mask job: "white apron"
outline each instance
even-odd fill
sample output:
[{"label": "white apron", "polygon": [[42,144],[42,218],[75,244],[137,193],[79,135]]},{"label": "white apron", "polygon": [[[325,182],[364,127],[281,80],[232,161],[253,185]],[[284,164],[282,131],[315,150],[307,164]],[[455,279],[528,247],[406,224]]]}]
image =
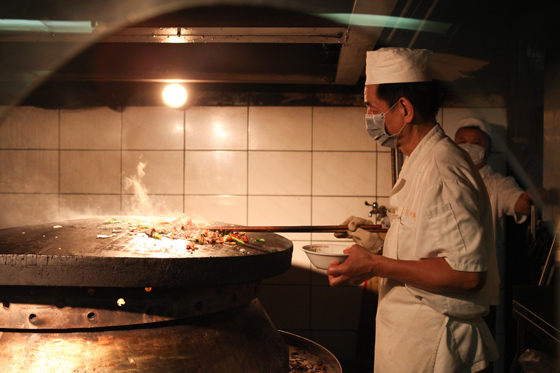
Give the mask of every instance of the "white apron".
[{"label": "white apron", "polygon": [[[488,365],[488,361],[497,359],[498,352],[490,331],[481,318],[470,319],[459,319],[444,315],[423,303],[420,297],[413,295],[404,285],[379,277],[380,298],[385,300],[379,304],[376,326],[375,361],[374,373],[465,373],[476,372],[483,369]],[[386,288],[390,288],[389,293],[381,293]],[[398,234],[398,230],[393,229],[393,234]],[[398,221],[393,226],[399,226]]]},{"label": "white apron", "polygon": [[[417,298],[412,295],[404,285],[385,278],[379,278],[380,297],[383,301],[379,302],[376,326],[375,361],[375,373],[400,372],[433,372],[436,356],[441,338],[447,322],[447,318],[431,308],[426,306]],[[392,236],[398,237],[400,226],[400,219],[391,214],[391,228],[388,232],[385,242],[392,242]],[[398,260],[398,251],[385,248],[383,255]],[[399,190],[403,185],[396,185],[394,189]],[[389,293],[382,292],[389,287]],[[424,326],[418,329],[419,324]],[[396,203],[402,206],[404,203]]]}]

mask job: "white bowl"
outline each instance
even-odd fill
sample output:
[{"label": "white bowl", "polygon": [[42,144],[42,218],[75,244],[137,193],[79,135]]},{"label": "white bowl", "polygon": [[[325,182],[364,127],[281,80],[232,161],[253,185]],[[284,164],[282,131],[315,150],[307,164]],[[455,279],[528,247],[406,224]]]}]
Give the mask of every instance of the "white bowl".
[{"label": "white bowl", "polygon": [[350,254],[343,254],[344,249],[351,245],[335,244],[314,244],[312,245],[307,245],[303,246],[303,250],[307,255],[312,264],[317,268],[325,270],[328,268],[329,264],[335,261],[339,261],[341,263],[345,261]]}]

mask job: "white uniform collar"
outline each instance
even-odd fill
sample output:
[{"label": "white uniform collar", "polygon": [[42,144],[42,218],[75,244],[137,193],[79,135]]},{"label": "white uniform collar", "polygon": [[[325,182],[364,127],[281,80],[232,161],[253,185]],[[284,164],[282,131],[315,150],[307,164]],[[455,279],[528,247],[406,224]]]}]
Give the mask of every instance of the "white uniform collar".
[{"label": "white uniform collar", "polygon": [[436,124],[424,137],[406,160],[400,173],[399,178],[410,179],[410,176],[414,174],[418,171],[418,166],[425,158],[431,154],[432,147],[443,138],[446,136],[439,124]]}]

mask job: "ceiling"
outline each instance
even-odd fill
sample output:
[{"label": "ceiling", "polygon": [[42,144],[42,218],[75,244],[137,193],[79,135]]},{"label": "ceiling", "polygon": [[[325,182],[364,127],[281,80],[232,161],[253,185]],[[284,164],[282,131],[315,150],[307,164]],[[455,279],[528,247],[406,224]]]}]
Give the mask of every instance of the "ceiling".
[{"label": "ceiling", "polygon": [[[304,85],[362,88],[366,51],[383,46],[426,48],[441,53],[489,62],[479,73],[491,80],[500,81],[496,74],[511,55],[511,24],[520,12],[518,6],[505,8],[495,2],[480,0],[350,0],[220,1],[110,0],[90,2],[3,0],[0,10],[0,20],[39,20],[45,26],[40,31],[0,27],[0,104],[17,104],[39,91],[51,94],[48,87],[77,86],[91,83],[123,86],[162,82],[173,80],[193,84],[229,84]],[[86,33],[72,29],[63,31],[46,21],[81,21],[91,29]]]}]

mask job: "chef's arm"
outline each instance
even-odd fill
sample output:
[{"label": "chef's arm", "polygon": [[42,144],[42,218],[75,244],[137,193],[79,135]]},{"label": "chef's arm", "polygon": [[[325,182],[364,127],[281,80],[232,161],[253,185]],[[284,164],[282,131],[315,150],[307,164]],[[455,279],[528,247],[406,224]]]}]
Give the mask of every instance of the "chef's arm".
[{"label": "chef's arm", "polygon": [[473,292],[481,289],[486,281],[486,272],[466,272],[453,270],[444,258],[432,258],[414,261],[393,259],[371,253],[356,244],[344,251],[351,254],[343,264],[332,263],[327,270],[330,284],[334,286],[350,283],[357,285],[375,276],[383,277],[405,283],[430,292],[439,293],[462,292]]},{"label": "chef's arm", "polygon": [[454,270],[447,262],[444,258],[431,258],[422,260],[414,261],[397,260],[388,258],[384,258],[383,262],[379,264],[378,276],[393,279],[418,288],[435,293],[466,292],[474,292],[479,290],[485,285],[486,279],[486,272],[467,272]]}]

